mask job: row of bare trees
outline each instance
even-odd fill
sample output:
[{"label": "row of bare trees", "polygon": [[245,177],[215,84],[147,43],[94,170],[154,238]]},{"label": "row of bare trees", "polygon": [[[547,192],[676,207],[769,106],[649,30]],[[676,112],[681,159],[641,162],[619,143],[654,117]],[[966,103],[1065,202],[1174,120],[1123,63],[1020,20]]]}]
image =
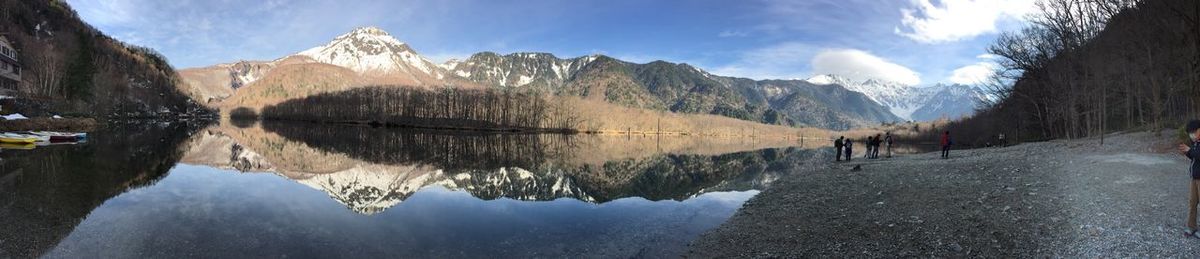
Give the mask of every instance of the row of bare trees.
[{"label": "row of bare trees", "polygon": [[566,135],[469,133],[425,130],[401,130],[365,127],[349,127],[273,121],[262,121],[264,130],[324,151],[345,154],[354,158],[375,163],[398,165],[431,165],[444,170],[490,170],[506,167],[518,167],[530,170],[541,167],[547,161],[561,159],[565,150],[570,148],[570,137]]},{"label": "row of bare trees", "polygon": [[444,88],[433,90],[399,87],[374,86],[310,96],[263,108],[262,119],[279,120],[335,122],[376,123],[400,126],[431,128],[445,128],[491,130],[567,130],[576,128],[579,119],[561,104],[549,101],[543,96],[497,90]]},{"label": "row of bare trees", "polygon": [[999,70],[988,85],[998,98],[997,102],[988,104],[973,118],[950,124],[949,129],[964,136],[988,137],[1003,133],[1027,139],[1066,138],[1101,136],[1110,131],[1133,129],[1159,129],[1173,126],[1182,120],[1200,114],[1200,23],[1200,1],[1190,0],[1043,0],[1038,2],[1041,12],[1030,17],[1031,24],[1023,30],[1002,34],[988,51],[998,57]]}]

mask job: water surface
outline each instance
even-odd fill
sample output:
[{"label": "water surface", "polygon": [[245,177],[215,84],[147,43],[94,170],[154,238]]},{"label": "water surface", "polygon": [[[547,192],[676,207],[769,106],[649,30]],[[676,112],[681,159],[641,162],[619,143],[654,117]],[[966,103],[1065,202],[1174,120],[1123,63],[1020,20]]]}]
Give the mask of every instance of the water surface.
[{"label": "water surface", "polygon": [[747,200],[779,178],[812,161],[819,150],[796,147],[800,143],[768,139],[739,139],[471,134],[295,124],[253,124],[204,127],[180,124],[127,125],[96,132],[88,144],[2,151],[0,169],[0,217],[11,223],[0,227],[0,256],[95,257],[412,257],[539,257],[658,257],[678,255],[696,236],[724,222]]}]

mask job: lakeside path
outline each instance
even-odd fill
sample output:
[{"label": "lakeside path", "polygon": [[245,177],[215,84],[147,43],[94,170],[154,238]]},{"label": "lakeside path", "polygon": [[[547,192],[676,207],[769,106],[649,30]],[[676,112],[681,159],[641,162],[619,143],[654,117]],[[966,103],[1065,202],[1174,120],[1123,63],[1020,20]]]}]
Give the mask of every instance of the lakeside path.
[{"label": "lakeside path", "polygon": [[[890,159],[864,160],[829,165],[783,179],[747,202],[729,221],[695,240],[684,257],[974,257],[1099,257],[1200,257],[1200,239],[1183,238],[1189,178],[1186,158],[1172,151],[1171,134],[1130,133],[1109,136],[1102,147],[1097,139],[1032,143],[1008,147],[953,151],[951,159],[941,160],[938,153],[907,155]],[[863,170],[851,173],[850,167],[861,165]]]}]

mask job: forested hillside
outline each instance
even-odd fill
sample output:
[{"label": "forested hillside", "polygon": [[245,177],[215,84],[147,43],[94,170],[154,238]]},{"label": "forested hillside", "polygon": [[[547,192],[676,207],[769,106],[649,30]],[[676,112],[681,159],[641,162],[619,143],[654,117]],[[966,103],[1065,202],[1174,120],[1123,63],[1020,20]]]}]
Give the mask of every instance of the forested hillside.
[{"label": "forested hillside", "polygon": [[990,53],[1000,57],[1002,68],[991,88],[1002,98],[973,118],[952,123],[948,128],[961,139],[976,141],[1002,133],[1026,139],[1069,138],[1100,136],[1113,131],[1144,129],[1175,128],[1186,119],[1200,116],[1200,0],[1113,0],[1097,1],[1047,0],[1040,3],[1043,11],[1034,17],[1032,25],[1018,32],[1006,33],[990,48]]},{"label": "forested hillside", "polygon": [[0,33],[12,41],[23,67],[22,81],[14,91],[19,97],[28,98],[52,111],[98,117],[154,117],[204,111],[176,89],[179,77],[163,56],[151,49],[123,43],[108,36],[80,20],[78,15],[66,2],[55,0],[0,0]]}]

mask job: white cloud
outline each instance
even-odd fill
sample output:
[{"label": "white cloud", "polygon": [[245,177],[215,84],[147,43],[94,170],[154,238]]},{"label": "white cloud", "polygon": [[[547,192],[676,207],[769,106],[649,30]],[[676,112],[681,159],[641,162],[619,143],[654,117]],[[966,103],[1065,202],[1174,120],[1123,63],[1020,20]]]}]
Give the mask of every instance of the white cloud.
[{"label": "white cloud", "polygon": [[972,38],[979,35],[997,32],[997,24],[1005,19],[1020,20],[1026,15],[1035,11],[1035,0],[940,0],[937,6],[930,0],[911,0],[915,8],[901,8],[903,17],[901,21],[902,26],[895,28],[895,33],[923,43],[937,43],[950,42]]},{"label": "white cloud", "polygon": [[800,42],[788,42],[742,52],[735,62],[710,70],[715,74],[760,79],[795,79],[806,78],[808,62],[819,48]]},{"label": "white cloud", "polygon": [[958,84],[971,85],[979,84],[985,82],[994,73],[996,66],[994,63],[987,61],[977,63],[965,66],[954,70],[952,76],[948,79],[950,82]]},{"label": "white cloud", "polygon": [[850,49],[831,49],[820,52],[813,58],[811,64],[813,74],[833,74],[856,80],[876,79],[890,81],[908,85],[918,85],[921,81],[918,73],[906,67],[889,61],[862,50]]}]

